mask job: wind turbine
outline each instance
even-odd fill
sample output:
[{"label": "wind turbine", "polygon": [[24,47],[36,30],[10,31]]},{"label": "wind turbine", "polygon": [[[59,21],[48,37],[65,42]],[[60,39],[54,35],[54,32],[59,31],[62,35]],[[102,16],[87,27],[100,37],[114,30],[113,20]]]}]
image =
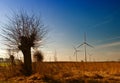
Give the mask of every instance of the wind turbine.
[{"label": "wind turbine", "polygon": [[77,60],[77,52],[79,52],[81,51],[76,48],[74,47],[73,46],[74,50],[74,54],[72,54],[76,56],[76,62]]},{"label": "wind turbine", "polygon": [[88,53],[89,57],[89,62],[93,61],[91,60],[92,56],[93,55]]},{"label": "wind turbine", "polygon": [[57,59],[57,52],[55,48],[54,60],[56,63]]},{"label": "wind turbine", "polygon": [[86,53],[87,55],[87,51],[86,47],[88,46],[93,48],[93,46],[92,46],[86,42],[86,33],[84,33],[84,42],[77,47],[78,48],[82,46],[84,46],[85,54],[84,52],[85,56],[85,62],[87,62],[87,56]]}]

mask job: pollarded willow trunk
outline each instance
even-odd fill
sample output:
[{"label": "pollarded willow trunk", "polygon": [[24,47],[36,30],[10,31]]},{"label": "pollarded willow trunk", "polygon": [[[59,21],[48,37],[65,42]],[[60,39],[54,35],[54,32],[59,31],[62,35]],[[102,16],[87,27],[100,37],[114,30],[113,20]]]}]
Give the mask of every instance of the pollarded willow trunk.
[{"label": "pollarded willow trunk", "polygon": [[32,74],[32,66],[31,53],[31,48],[30,47],[26,47],[26,49],[22,49],[22,51],[24,58],[24,69],[25,75],[29,76],[30,75]]}]

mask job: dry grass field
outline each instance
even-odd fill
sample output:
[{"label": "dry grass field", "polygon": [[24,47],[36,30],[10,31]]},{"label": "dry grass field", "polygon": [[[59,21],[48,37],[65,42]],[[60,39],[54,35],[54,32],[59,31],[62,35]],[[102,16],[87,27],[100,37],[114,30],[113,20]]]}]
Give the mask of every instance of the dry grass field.
[{"label": "dry grass field", "polygon": [[[12,67],[4,67],[6,68],[0,67],[0,76],[2,77],[0,83],[116,83],[120,83],[120,62],[41,62],[39,63],[33,63],[33,75],[26,77],[20,73],[23,70],[19,68],[21,67],[20,66]],[[4,79],[4,82],[3,81]]]}]

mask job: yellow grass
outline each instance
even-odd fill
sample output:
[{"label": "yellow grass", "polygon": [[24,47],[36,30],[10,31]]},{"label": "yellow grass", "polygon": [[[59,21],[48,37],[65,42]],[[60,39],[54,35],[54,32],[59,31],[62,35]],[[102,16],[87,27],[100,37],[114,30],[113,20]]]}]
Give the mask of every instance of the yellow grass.
[{"label": "yellow grass", "polygon": [[42,73],[47,72],[51,70],[52,71],[60,71],[58,72],[62,71],[66,71],[69,70],[67,71],[80,70],[82,72],[86,71],[87,73],[87,71],[94,72],[106,72],[110,74],[120,73],[120,62],[43,62],[39,63],[35,63],[37,64],[33,63],[36,65],[33,65],[34,70],[36,67],[36,70],[34,71],[41,72]]},{"label": "yellow grass", "polygon": [[120,63],[118,62],[46,62],[42,63],[36,63],[36,64],[34,63],[33,67],[36,74],[38,72],[43,75],[46,75],[55,79],[56,80],[64,81],[67,80],[73,80],[71,79],[76,80],[74,79],[79,80],[85,80],[83,81],[87,80],[87,82],[86,83],[90,80],[91,81],[93,81],[95,78],[95,82],[97,80],[103,81],[107,82],[106,81],[110,82],[112,81],[117,83],[119,81],[120,83]]},{"label": "yellow grass", "polygon": [[[38,63],[33,63],[33,75],[32,75],[28,77],[23,76],[23,75],[17,77],[18,73],[20,75],[19,72],[16,71],[17,73],[12,75],[16,77],[11,78],[12,83],[120,83],[120,62],[38,62],[40,63],[36,62]],[[12,73],[16,73],[13,71],[11,69]],[[9,72],[10,74],[10,71]]]}]

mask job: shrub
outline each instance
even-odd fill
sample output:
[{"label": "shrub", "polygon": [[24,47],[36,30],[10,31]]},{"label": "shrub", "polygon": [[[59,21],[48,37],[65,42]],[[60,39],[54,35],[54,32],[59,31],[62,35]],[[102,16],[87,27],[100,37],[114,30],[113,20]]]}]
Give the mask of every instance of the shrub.
[{"label": "shrub", "polygon": [[42,52],[40,51],[36,51],[33,55],[34,58],[36,62],[42,62],[44,58]]}]

